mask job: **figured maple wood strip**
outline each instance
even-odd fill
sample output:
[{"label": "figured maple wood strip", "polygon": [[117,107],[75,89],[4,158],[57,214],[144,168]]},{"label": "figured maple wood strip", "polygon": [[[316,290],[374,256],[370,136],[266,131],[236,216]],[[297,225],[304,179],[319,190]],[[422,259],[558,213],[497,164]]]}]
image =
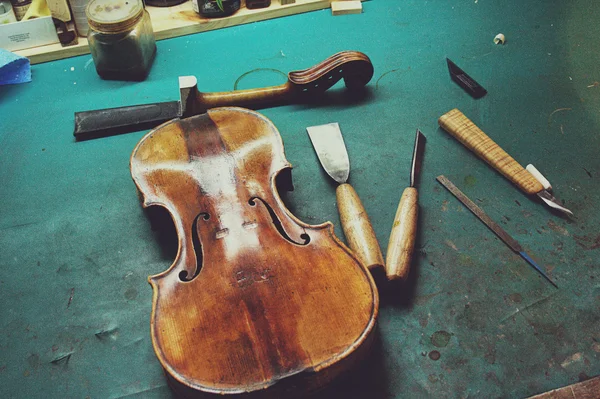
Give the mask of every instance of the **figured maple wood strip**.
[{"label": "figured maple wood strip", "polygon": [[543,186],[527,171],[461,112],[457,109],[453,109],[439,118],[438,122],[440,126],[478,156],[516,185],[523,191],[528,194],[534,194],[544,190]]},{"label": "figured maple wood strip", "polygon": [[350,247],[355,253],[358,259],[367,267],[372,271],[381,270],[384,266],[382,253],[369,218],[355,190],[350,184],[345,183],[338,186],[336,190],[336,195],[341,222],[344,233]]},{"label": "figured maple wood strip", "polygon": [[408,187],[403,192],[394,220],[387,249],[385,269],[388,280],[406,280],[408,276],[414,250],[417,229],[418,211],[418,192],[416,188],[412,187]]}]

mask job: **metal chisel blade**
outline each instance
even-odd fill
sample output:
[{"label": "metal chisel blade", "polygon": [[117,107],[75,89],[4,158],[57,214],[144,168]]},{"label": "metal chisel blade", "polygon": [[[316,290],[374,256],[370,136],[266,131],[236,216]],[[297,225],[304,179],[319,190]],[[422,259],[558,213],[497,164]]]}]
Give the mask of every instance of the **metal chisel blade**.
[{"label": "metal chisel blade", "polygon": [[338,123],[331,123],[317,126],[307,127],[308,134],[319,159],[325,171],[336,181],[341,184],[347,181],[349,174],[349,160],[344,141]]},{"label": "metal chisel blade", "polygon": [[542,199],[548,206],[552,208],[563,212],[571,216],[574,216],[573,212],[563,206],[550,192],[546,190],[543,190],[537,193],[538,197]]},{"label": "metal chisel blade", "polygon": [[410,183],[410,187],[415,187],[421,170],[422,162],[422,158],[424,151],[424,147],[426,138],[419,129],[417,129],[415,141],[412,161],[411,168]]}]

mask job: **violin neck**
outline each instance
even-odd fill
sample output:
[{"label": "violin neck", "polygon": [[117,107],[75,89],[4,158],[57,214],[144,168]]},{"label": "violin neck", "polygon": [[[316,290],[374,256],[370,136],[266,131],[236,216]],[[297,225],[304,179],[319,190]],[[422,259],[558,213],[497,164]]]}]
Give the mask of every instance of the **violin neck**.
[{"label": "violin neck", "polygon": [[197,92],[196,98],[198,106],[203,109],[208,109],[226,106],[235,106],[249,108],[255,108],[269,104],[279,104],[289,102],[292,97],[292,85],[288,82],[282,85],[263,88],[250,89],[225,92],[215,92],[211,93]]}]

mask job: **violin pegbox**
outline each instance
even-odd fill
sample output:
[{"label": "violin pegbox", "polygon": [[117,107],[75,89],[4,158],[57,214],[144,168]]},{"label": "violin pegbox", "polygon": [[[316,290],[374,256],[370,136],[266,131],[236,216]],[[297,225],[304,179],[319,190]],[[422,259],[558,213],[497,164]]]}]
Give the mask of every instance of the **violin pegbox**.
[{"label": "violin pegbox", "polygon": [[319,64],[305,70],[290,72],[288,75],[288,79],[295,92],[302,95],[314,94],[316,92],[324,92],[336,84],[342,78],[349,89],[357,89],[366,85],[372,78],[374,71],[373,65],[370,60],[364,53],[353,51],[345,51],[336,54],[328,58]]}]

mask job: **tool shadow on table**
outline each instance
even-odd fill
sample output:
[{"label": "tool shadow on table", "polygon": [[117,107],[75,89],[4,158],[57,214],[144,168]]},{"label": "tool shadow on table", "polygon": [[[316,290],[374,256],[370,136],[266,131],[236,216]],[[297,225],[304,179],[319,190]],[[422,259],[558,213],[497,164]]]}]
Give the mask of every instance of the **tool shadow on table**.
[{"label": "tool shadow on table", "polygon": [[320,96],[307,98],[290,106],[301,109],[320,108],[345,108],[349,106],[356,106],[373,102],[375,97],[373,89],[368,86],[357,88],[352,89],[354,90],[346,90],[342,87],[337,88],[323,93]]},{"label": "tool shadow on table", "polygon": [[[410,267],[410,271],[406,280],[394,280],[385,282],[385,285],[378,285],[380,288],[380,307],[386,307],[388,306],[400,308],[412,308],[414,300],[416,296],[417,286],[419,282],[419,276],[420,268],[425,260],[425,251],[426,243],[423,238],[423,229],[416,229],[415,248]],[[424,219],[423,209],[419,209],[419,221]]]}]

